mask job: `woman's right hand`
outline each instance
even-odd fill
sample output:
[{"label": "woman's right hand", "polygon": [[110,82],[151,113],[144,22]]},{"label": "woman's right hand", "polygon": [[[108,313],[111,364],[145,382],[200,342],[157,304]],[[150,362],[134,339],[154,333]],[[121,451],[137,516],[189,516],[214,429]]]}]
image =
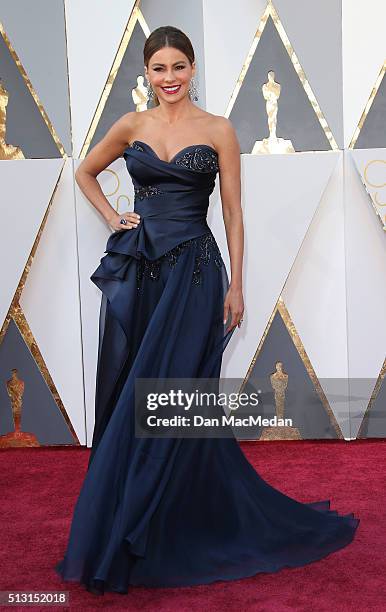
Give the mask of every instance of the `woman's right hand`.
[{"label": "woman's right hand", "polygon": [[[133,212],[127,212],[120,215],[120,214],[116,213],[112,218],[107,221],[109,225],[113,231],[126,230],[130,230],[138,226],[140,219],[140,214]],[[127,224],[120,223],[121,218],[127,220]]]}]

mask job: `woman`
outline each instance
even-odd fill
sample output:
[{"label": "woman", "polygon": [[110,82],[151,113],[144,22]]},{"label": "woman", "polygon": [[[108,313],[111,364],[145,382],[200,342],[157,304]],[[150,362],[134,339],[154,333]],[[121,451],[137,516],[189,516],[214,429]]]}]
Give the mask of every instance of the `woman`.
[{"label": "woman", "polygon": [[[74,512],[66,554],[56,568],[64,580],[80,581],[89,591],[100,594],[106,591],[127,592],[129,585],[164,586],[192,585],[234,579],[310,563],[350,543],[359,522],[352,514],[341,516],[329,509],[329,501],[301,504],[269,486],[252,468],[234,438],[163,438],[134,436],[134,384],[136,378],[182,377],[219,379],[222,354],[236,327],[240,326],[244,309],[242,290],[243,227],[240,199],[240,152],[235,132],[227,119],[202,111],[192,101],[192,78],[195,72],[194,53],[189,39],[179,30],[169,26],[156,29],[147,39],[144,49],[145,74],[158,104],[145,112],[125,114],[81,163],[75,177],[81,189],[114,230],[107,242],[106,254],[91,279],[102,291],[95,413],[95,428],[88,470]],[[134,211],[120,215],[112,210],[95,177],[122,153],[134,184],[135,198]],[[218,246],[206,222],[209,197],[219,171],[221,196],[231,263],[230,284]]]}]

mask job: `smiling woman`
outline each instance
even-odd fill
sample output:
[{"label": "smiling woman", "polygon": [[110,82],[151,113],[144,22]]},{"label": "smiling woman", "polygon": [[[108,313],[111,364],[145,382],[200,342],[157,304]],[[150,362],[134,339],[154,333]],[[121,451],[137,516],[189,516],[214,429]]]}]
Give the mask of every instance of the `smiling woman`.
[{"label": "smiling woman", "polygon": [[[170,28],[166,35],[167,43],[166,47],[159,48],[157,37],[147,39],[144,49],[145,75],[148,80],[148,86],[153,94],[155,99],[155,103],[159,105],[159,101],[163,94],[177,100],[182,97],[193,93],[192,98],[196,98],[196,89],[194,81],[195,69],[195,62],[194,51],[190,41],[187,37],[183,41],[183,53],[180,51],[182,39],[181,35],[177,33],[178,41],[178,47],[173,41],[176,35],[174,28]],[[170,48],[170,53],[165,54],[166,48]],[[174,58],[175,52],[179,53],[179,57]],[[170,61],[165,62],[165,58]]]},{"label": "smiling woman", "polygon": [[[102,292],[101,301],[94,432],[88,470],[75,507],[67,548],[56,568],[64,580],[80,582],[97,595],[109,590],[126,594],[130,586],[183,586],[235,579],[310,563],[346,545],[353,539],[359,521],[351,513],[341,516],[330,509],[328,500],[303,504],[281,493],[264,481],[248,462],[234,437],[171,437],[135,437],[135,379],[219,379],[224,349],[243,320],[242,266],[244,239],[240,184],[240,149],[232,124],[226,119],[203,111],[192,102],[189,92],[195,70],[193,49],[185,33],[168,25],[153,32],[146,41],[144,52],[146,75],[159,102],[155,109],[124,115],[92,150],[79,167],[76,176],[78,185],[115,231],[110,235],[102,261],[90,278]],[[134,211],[120,215],[113,210],[101,191],[96,175],[122,154],[133,183],[135,194]],[[218,176],[231,265],[230,283],[221,253],[207,222],[209,199]]]}]

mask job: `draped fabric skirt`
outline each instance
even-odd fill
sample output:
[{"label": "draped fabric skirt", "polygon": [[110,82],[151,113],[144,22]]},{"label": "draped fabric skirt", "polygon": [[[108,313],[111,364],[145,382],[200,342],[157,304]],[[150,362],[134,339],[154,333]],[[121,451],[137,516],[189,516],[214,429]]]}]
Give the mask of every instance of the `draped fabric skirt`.
[{"label": "draped fabric skirt", "polygon": [[201,584],[250,576],[260,572],[274,572],[284,567],[300,566],[319,559],[346,545],[353,539],[359,520],[351,514],[341,515],[331,510],[329,500],[305,504],[295,501],[272,487],[261,478],[249,463],[234,438],[140,438],[135,436],[134,385],[136,377],[219,377],[222,354],[234,331],[224,333],[223,306],[228,284],[227,273],[214,237],[209,233],[180,244],[154,262],[112,252],[105,258],[92,278],[102,291],[93,445],[87,472],[74,511],[65,557],[55,567],[63,580],[81,582],[91,593],[102,594],[106,591],[126,593],[130,585],[169,587]]}]

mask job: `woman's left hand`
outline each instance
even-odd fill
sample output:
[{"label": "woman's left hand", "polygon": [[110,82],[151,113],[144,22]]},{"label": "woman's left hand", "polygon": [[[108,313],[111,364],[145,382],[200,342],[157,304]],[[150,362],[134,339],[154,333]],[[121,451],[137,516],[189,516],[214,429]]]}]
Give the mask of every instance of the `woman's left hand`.
[{"label": "woman's left hand", "polygon": [[243,319],[244,309],[244,303],[242,289],[232,288],[234,287],[230,286],[227,292],[224,302],[224,326],[228,318],[230,312],[231,316],[231,321],[226,329],[226,333],[237,325],[240,327]]}]

